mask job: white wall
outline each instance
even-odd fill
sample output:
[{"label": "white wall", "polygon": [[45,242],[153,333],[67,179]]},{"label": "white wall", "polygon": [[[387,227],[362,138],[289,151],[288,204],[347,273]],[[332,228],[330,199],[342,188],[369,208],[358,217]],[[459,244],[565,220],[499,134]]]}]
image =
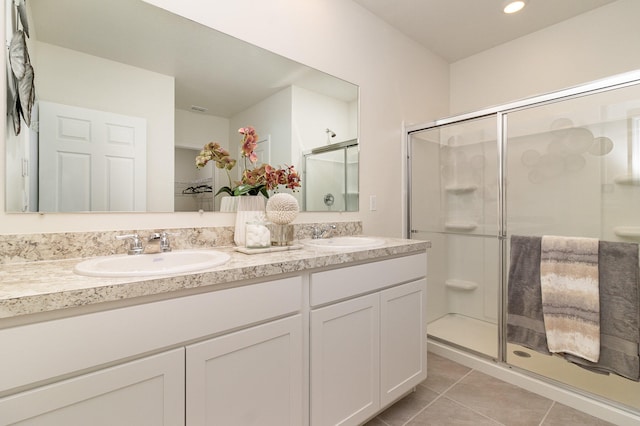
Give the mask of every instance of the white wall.
[{"label": "white wall", "polygon": [[[347,102],[299,87],[293,86],[293,115],[292,119],[293,129],[293,153],[297,159],[300,154],[313,148],[357,138],[357,129],[353,129],[353,123],[357,123],[352,114],[352,104]],[[337,134],[334,138],[329,138],[325,129],[330,129]]]},{"label": "white wall", "polygon": [[[257,164],[268,163],[277,166],[290,161],[291,133],[291,116],[292,104],[291,87],[287,87],[255,104],[249,108],[237,114],[230,119],[231,128],[230,155],[241,163],[241,148],[240,144],[242,136],[236,131],[241,128],[251,126],[255,128],[259,141],[269,137],[271,141],[269,159],[259,156]],[[238,180],[244,167],[237,167],[232,171],[237,173]]]},{"label": "white wall", "polygon": [[[360,213],[302,214],[296,221],[363,220],[365,233],[394,236],[401,236],[402,122],[420,122],[446,115],[448,110],[448,64],[408,39],[351,1],[339,0],[277,0],[266,2],[250,0],[228,0],[212,2],[208,0],[147,0],[184,16],[356,84],[360,86],[361,202]],[[232,214],[203,213],[93,214],[89,215],[59,214],[5,214],[3,208],[0,217],[0,230],[2,234],[148,228],[232,225],[235,219]],[[373,212],[368,211],[369,196],[373,194],[378,196],[378,210]],[[1,187],[0,199],[4,200],[4,162],[0,171]],[[4,143],[0,148],[4,152]]]},{"label": "white wall", "polygon": [[210,142],[219,142],[221,146],[228,147],[229,141],[229,119],[185,110],[175,109],[175,146],[183,148],[191,148],[201,150],[206,143]]},{"label": "white wall", "polygon": [[566,88],[594,80],[640,68],[640,26],[637,21],[640,16],[640,0],[619,0],[612,3],[553,26],[451,64],[450,103],[450,114],[454,115]]}]

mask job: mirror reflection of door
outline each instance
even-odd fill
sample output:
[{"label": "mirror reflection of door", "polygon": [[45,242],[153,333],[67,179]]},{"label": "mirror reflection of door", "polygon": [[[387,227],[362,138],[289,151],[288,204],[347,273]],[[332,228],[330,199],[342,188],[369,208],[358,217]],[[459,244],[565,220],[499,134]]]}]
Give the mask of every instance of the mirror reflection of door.
[{"label": "mirror reflection of door", "polygon": [[90,211],[146,211],[146,119],[41,101],[39,105],[40,122],[39,133],[39,206],[42,211],[69,212]]}]

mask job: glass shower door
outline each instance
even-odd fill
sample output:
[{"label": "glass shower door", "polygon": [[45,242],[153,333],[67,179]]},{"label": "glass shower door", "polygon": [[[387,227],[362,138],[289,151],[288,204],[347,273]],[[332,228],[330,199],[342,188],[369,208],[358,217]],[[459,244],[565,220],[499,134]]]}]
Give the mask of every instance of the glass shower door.
[{"label": "glass shower door", "polygon": [[[506,211],[507,237],[514,235],[534,236],[553,235],[569,237],[587,237],[616,242],[640,242],[640,84],[531,106],[507,113],[506,166]],[[566,361],[560,357],[547,355],[509,342],[506,349],[506,363],[640,410],[640,383],[614,375],[596,374]],[[620,305],[616,310],[620,318],[626,317]],[[633,297],[627,293],[618,295],[621,299]]]},{"label": "glass shower door", "polygon": [[427,330],[430,338],[444,341],[493,358],[498,356],[499,245],[498,232],[498,160],[496,115],[491,115],[483,118],[425,129],[411,134],[409,141],[410,191],[410,221],[411,238],[431,241],[428,264],[429,278],[427,315],[428,323]]}]

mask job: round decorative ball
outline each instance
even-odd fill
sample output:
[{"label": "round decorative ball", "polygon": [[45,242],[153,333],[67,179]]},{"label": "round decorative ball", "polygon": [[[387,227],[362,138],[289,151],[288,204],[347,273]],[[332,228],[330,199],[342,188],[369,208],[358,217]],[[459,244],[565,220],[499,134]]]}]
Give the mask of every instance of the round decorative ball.
[{"label": "round decorative ball", "polygon": [[286,193],[278,193],[269,198],[266,205],[266,215],[268,220],[276,224],[282,225],[291,223],[297,216],[299,211],[299,206],[297,200],[293,195]]}]

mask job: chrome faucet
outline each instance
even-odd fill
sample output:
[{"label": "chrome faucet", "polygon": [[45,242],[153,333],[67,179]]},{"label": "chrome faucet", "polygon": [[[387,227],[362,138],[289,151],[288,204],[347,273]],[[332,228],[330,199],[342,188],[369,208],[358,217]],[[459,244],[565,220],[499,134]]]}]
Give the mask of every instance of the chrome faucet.
[{"label": "chrome faucet", "polygon": [[317,239],[326,238],[330,232],[336,229],[336,225],[326,225],[321,227],[313,226],[312,227],[312,233],[311,238],[313,239]]},{"label": "chrome faucet", "polygon": [[170,235],[165,231],[158,233],[153,233],[149,236],[148,241],[149,244],[159,244],[159,252],[167,252],[171,251],[170,242],[168,236]]},{"label": "chrome faucet", "polygon": [[138,234],[134,233],[135,234],[120,235],[115,237],[117,238],[115,239],[122,240],[128,239],[131,240],[128,251],[128,255],[134,255],[143,254],[144,248]]},{"label": "chrome faucet", "polygon": [[129,255],[136,255],[143,254],[150,245],[157,245],[159,249],[155,252],[167,252],[171,251],[171,247],[169,239],[170,234],[165,231],[153,233],[149,236],[147,246],[143,246],[141,239],[137,233],[116,236],[116,239],[121,240],[130,240],[128,252]]}]

